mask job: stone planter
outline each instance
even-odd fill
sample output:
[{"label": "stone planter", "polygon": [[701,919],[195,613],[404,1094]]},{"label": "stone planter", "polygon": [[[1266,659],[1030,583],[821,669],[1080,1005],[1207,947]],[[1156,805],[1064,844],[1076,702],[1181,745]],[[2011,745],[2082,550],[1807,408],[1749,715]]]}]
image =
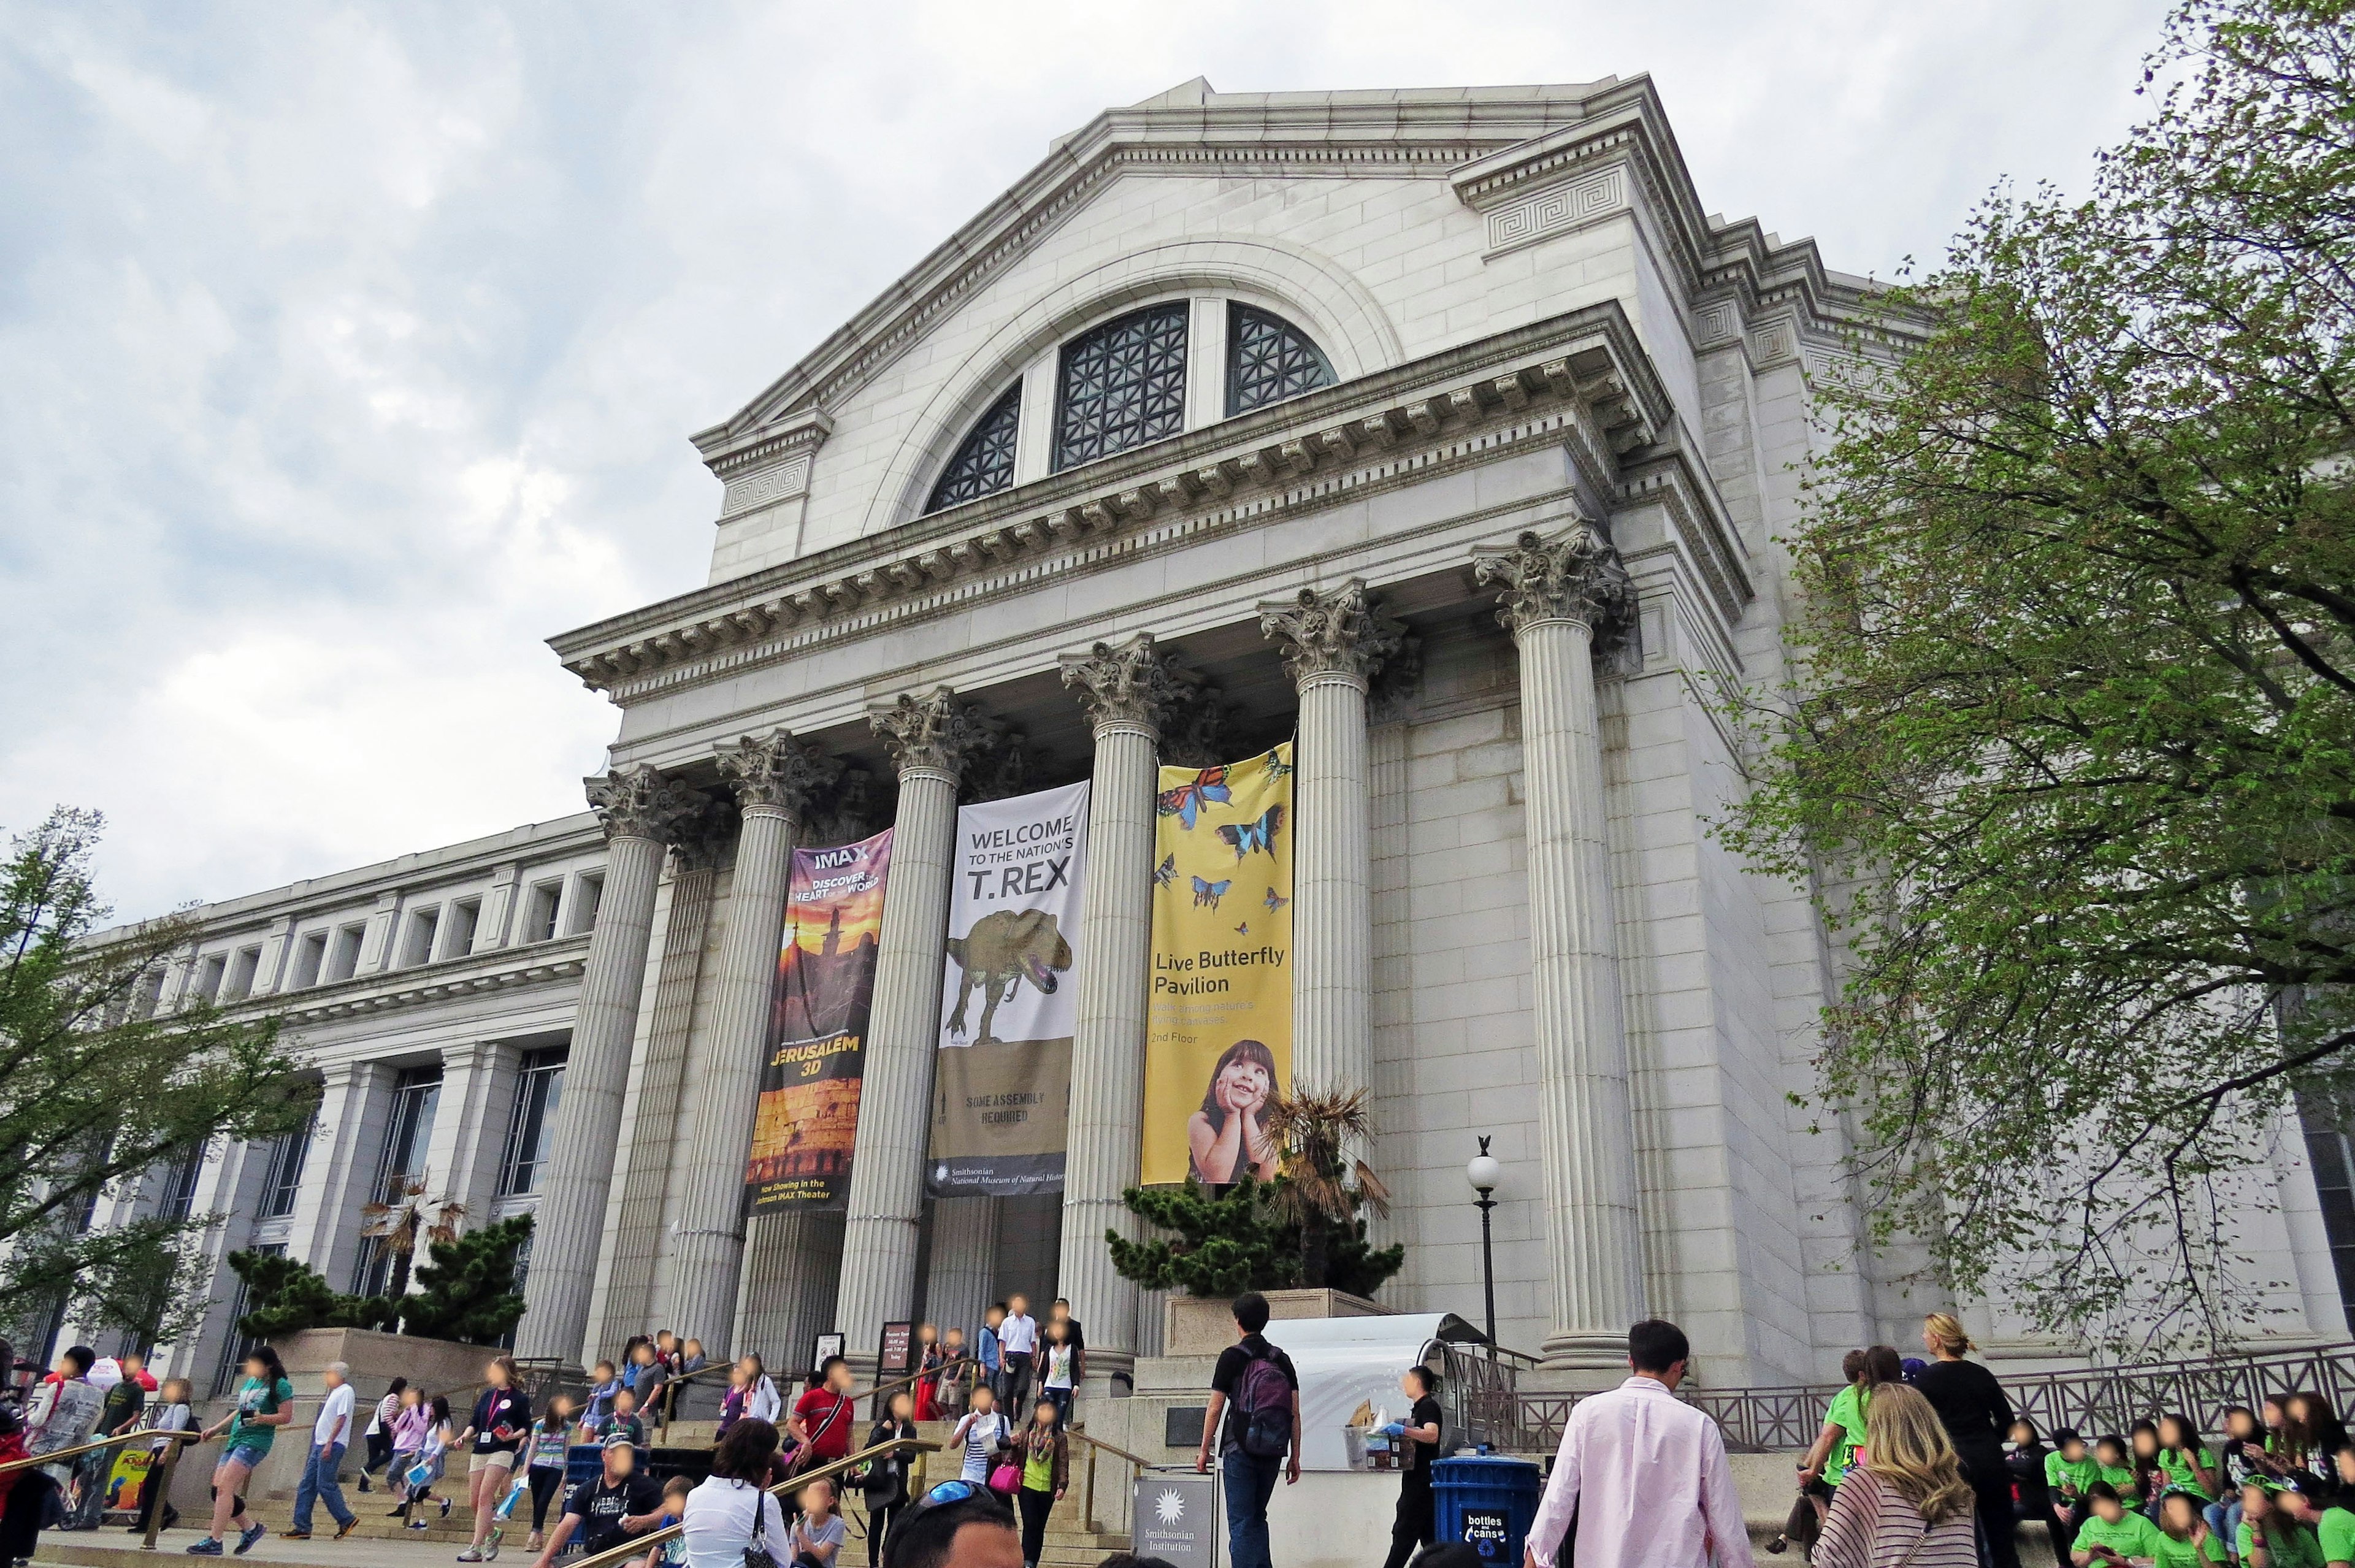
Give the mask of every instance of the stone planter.
[{"label": "stone planter", "polygon": [[[1164,1356],[1214,1356],[1237,1339],[1231,1298],[1201,1298],[1174,1294],[1166,1302]],[[1330,1289],[1298,1289],[1264,1292],[1272,1320],[1358,1317],[1388,1315],[1388,1309],[1369,1299]]]}]

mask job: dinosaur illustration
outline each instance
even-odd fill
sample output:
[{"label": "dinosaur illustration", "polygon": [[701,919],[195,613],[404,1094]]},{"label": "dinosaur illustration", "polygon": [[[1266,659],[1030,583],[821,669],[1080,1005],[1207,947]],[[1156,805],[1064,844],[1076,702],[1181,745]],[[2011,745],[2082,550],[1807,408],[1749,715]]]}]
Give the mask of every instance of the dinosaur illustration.
[{"label": "dinosaur illustration", "polygon": [[1051,913],[1041,911],[997,911],[977,921],[965,937],[947,939],[948,954],[963,971],[958,992],[947,1026],[951,1035],[962,1040],[966,1032],[966,1006],[970,994],[978,987],[985,997],[975,1044],[981,1047],[1001,1043],[991,1032],[996,1010],[1001,1003],[1010,1001],[1018,985],[1027,978],[1043,994],[1052,994],[1058,988],[1060,973],[1072,966],[1073,954]]}]

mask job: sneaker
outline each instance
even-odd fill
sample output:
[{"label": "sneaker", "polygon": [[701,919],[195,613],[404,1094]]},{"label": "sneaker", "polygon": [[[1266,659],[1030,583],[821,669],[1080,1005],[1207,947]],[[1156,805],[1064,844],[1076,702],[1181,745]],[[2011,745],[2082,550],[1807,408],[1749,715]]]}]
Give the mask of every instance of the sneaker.
[{"label": "sneaker", "polygon": [[357,1516],[355,1514],[339,1524],[332,1539],[340,1541],[352,1533],[357,1524]]},{"label": "sneaker", "polygon": [[246,1553],[267,1534],[266,1525],[257,1521],[240,1534],[238,1543],[234,1549],[234,1553],[241,1555]]},{"label": "sneaker", "polygon": [[421,1520],[411,1520],[405,1526],[406,1530],[421,1531],[430,1528],[428,1521]]},{"label": "sneaker", "polygon": [[293,1540],[306,1540],[311,1538],[312,1531],[306,1529],[290,1529],[281,1532],[281,1539]]},{"label": "sneaker", "polygon": [[482,1551],[483,1561],[487,1562],[496,1560],[499,1553],[502,1541],[503,1531],[495,1527],[484,1544]]},{"label": "sneaker", "polygon": [[543,1533],[539,1531],[536,1530],[529,1533],[527,1543],[527,1550],[535,1552],[540,1551],[544,1544]]},{"label": "sneaker", "polygon": [[453,1504],[453,1499],[446,1498],[439,1499],[440,1517],[446,1520],[449,1516]]},{"label": "sneaker", "polygon": [[408,1511],[408,1507],[405,1503],[389,1510],[385,1517],[397,1519],[404,1517]]},{"label": "sneaker", "polygon": [[486,1560],[483,1552],[473,1546],[456,1555],[455,1561],[462,1563],[479,1563]]},{"label": "sneaker", "polygon": [[369,1476],[364,1471],[357,1479],[357,1489],[363,1494],[370,1492],[372,1488]]},{"label": "sneaker", "polygon": [[223,1554],[223,1545],[218,1538],[205,1537],[185,1548],[187,1554],[218,1556]]}]

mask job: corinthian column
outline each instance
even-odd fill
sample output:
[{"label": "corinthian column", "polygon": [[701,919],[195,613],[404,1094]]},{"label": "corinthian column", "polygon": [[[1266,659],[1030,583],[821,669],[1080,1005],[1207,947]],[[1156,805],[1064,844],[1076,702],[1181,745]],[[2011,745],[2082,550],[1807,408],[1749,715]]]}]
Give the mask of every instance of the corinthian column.
[{"label": "corinthian column", "polygon": [[677,826],[701,815],[702,798],[672,784],[651,766],[641,765],[585,781],[588,799],[602,818],[609,844],[605,881],[583,968],[571,1042],[544,1185],[536,1214],[526,1314],[517,1328],[517,1352],[523,1356],[578,1360],[587,1352],[583,1344],[649,944],[655,893],[668,840]]},{"label": "corinthian column", "polygon": [[1087,655],[1063,656],[1063,682],[1078,689],[1092,720],[1094,745],[1086,884],[1083,890],[1059,1281],[1078,1318],[1096,1326],[1088,1351],[1105,1375],[1128,1369],[1136,1349],[1137,1287],[1114,1271],[1103,1237],[1108,1229],[1134,1238],[1138,1222],[1121,1201],[1122,1191],[1138,1181],[1148,981],[1157,740],[1162,721],[1185,688],[1173,664],[1146,632],[1116,647],[1098,642]]},{"label": "corinthian column", "polygon": [[1329,593],[1304,588],[1291,600],[1261,605],[1262,632],[1280,643],[1284,662],[1297,687],[1299,714],[1294,834],[1294,1083],[1305,1087],[1371,1090],[1369,796],[1367,744],[1367,701],[1369,681],[1401,645],[1405,626],[1384,612],[1362,581],[1353,579]]},{"label": "corinthian column", "polygon": [[1633,586],[1606,536],[1582,520],[1550,539],[1525,532],[1510,549],[1476,554],[1476,579],[1502,588],[1499,619],[1514,636],[1519,659],[1540,1137],[1553,1328],[1542,1346],[1548,1365],[1609,1370],[1622,1363],[1626,1327],[1643,1314],[1643,1293],[1626,1050],[1621,1013],[1593,658],[1596,638],[1630,625],[1636,603]]},{"label": "corinthian column", "polygon": [[715,1360],[731,1354],[744,1243],[742,1214],[745,1168],[752,1136],[760,1074],[766,1051],[794,836],[812,793],[838,771],[835,764],[783,731],[763,738],[743,737],[736,746],[719,749],[719,769],[736,796],[741,826],[715,974],[709,993],[710,1029],[691,1090],[694,1136],[681,1144],[685,1153],[658,1319],[685,1337],[698,1337]]},{"label": "corinthian column", "polygon": [[966,760],[988,742],[991,733],[974,709],[941,687],[922,698],[905,695],[869,717],[893,756],[900,784],[857,1131],[847,1199],[836,1323],[859,1363],[878,1342],[882,1324],[911,1307],[934,1053],[937,1046],[959,776]]}]

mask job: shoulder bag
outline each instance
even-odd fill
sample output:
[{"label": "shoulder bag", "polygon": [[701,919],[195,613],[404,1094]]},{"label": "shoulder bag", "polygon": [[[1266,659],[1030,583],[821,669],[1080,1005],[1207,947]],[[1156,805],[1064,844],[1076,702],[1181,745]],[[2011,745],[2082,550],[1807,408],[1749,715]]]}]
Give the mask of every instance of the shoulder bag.
[{"label": "shoulder bag", "polygon": [[751,1483],[741,1483],[751,1487],[754,1505],[754,1518],[751,1535],[742,1555],[743,1568],[777,1568],[776,1561],[765,1541],[765,1516],[768,1499],[765,1489]]}]

